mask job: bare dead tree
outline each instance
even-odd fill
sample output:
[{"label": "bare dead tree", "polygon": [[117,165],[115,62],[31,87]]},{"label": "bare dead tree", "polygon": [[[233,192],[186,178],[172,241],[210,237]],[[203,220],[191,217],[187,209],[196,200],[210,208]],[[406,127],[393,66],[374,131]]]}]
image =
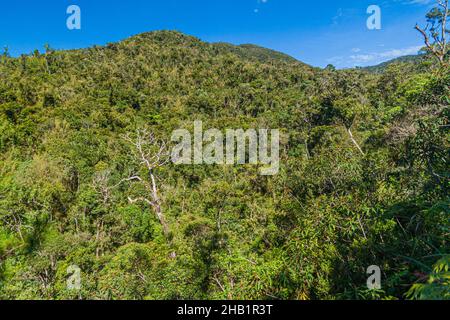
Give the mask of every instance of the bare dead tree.
[{"label": "bare dead tree", "polygon": [[111,174],[109,170],[108,170],[97,173],[94,177],[93,180],[93,186],[97,193],[99,193],[102,197],[103,204],[107,204],[111,198],[111,189],[112,189],[109,185],[110,178]]},{"label": "bare dead tree", "polygon": [[437,6],[427,15],[428,23],[426,27],[422,28],[416,23],[415,29],[423,36],[425,44],[429,52],[431,52],[438,60],[441,65],[447,65],[446,57],[448,53],[448,49],[449,45],[447,37],[450,33],[450,31],[447,26],[449,20],[450,12],[449,0],[437,0]]},{"label": "bare dead tree", "polygon": [[[108,209],[111,203],[112,193],[112,189],[116,187],[110,187],[109,183],[111,178],[111,173],[109,170],[105,170],[94,175],[92,183],[93,187],[97,193],[101,195],[102,200],[103,204]],[[102,248],[101,242],[102,236],[104,233],[104,220],[101,216],[96,223],[96,232],[95,239],[97,244],[96,253],[97,258],[100,256]],[[75,222],[78,229],[78,223],[76,219]]]},{"label": "bare dead tree", "polygon": [[153,134],[146,129],[140,129],[134,135],[128,134],[123,137],[133,148],[135,158],[146,170],[146,176],[141,176],[138,174],[133,174],[119,182],[122,183],[127,182],[140,184],[147,190],[147,194],[141,197],[135,198],[128,197],[129,202],[133,204],[135,203],[142,202],[147,204],[152,207],[157,217],[163,228],[164,235],[168,240],[169,234],[169,228],[163,213],[161,199],[159,195],[159,190],[155,173],[156,169],[165,165],[169,162],[169,154],[166,143],[162,141],[158,141]]},{"label": "bare dead tree", "polygon": [[7,227],[12,231],[16,231],[19,236],[22,242],[25,242],[22,230],[25,226],[23,224],[22,219],[19,214],[16,214],[16,212],[11,212],[10,214],[2,217],[2,221],[5,225]]},{"label": "bare dead tree", "polygon": [[365,154],[358,142],[356,140],[351,130],[351,127],[347,128],[346,126],[346,130],[352,142],[356,147],[362,156],[365,156]]}]

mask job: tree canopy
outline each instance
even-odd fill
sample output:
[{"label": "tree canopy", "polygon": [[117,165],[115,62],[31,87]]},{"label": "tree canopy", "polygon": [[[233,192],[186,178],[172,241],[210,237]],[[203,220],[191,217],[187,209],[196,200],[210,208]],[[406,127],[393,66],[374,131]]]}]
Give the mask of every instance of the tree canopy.
[{"label": "tree canopy", "polygon": [[[147,33],[101,47],[67,51],[54,50],[11,58],[6,50],[0,59],[0,299],[436,299],[449,298],[449,138],[450,70],[426,56],[416,63],[397,61],[374,73],[369,70],[342,70],[313,68],[288,57],[259,47],[210,44],[177,32],[164,31]],[[173,130],[191,127],[194,120],[202,120],[206,128],[280,128],[282,132],[280,174],[262,177],[252,165],[179,166],[171,164],[149,167],[136,160],[136,132],[149,132],[155,141],[168,141]],[[373,264],[382,269],[382,289],[368,291],[366,269]],[[80,267],[82,279],[80,292],[67,289],[67,268],[72,265]]]}]

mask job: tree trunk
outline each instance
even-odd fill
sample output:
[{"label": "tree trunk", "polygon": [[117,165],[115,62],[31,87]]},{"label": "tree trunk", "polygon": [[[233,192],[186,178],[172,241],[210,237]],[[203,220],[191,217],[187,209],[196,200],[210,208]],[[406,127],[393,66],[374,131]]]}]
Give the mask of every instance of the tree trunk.
[{"label": "tree trunk", "polygon": [[151,179],[152,184],[152,188],[151,193],[152,191],[152,197],[154,201],[154,208],[157,216],[163,228],[163,233],[167,240],[169,235],[169,230],[168,225],[165,220],[165,218],[162,210],[161,203],[160,199],[158,195],[156,183],[156,180],[152,172],[150,170],[149,174]]},{"label": "tree trunk", "polygon": [[362,155],[365,156],[365,154],[360,146],[355,139],[350,128],[348,128],[347,131],[353,144],[354,144]]}]

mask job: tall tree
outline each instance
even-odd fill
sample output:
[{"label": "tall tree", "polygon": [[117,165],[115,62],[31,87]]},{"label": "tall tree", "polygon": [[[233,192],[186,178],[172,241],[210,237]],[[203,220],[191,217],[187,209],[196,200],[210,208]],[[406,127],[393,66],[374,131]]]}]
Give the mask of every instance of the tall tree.
[{"label": "tall tree", "polygon": [[428,24],[425,28],[421,28],[418,24],[414,28],[421,33],[428,51],[432,53],[439,61],[440,65],[446,65],[448,61],[446,61],[449,49],[448,37],[450,34],[450,29],[447,27],[450,20],[450,13],[449,0],[437,0],[437,6],[432,9],[426,16]]},{"label": "tall tree", "polygon": [[155,176],[155,170],[160,167],[168,163],[169,159],[165,142],[158,142],[154,135],[145,129],[137,130],[136,134],[132,135],[129,134],[123,137],[128,142],[129,142],[134,150],[135,158],[139,164],[145,168],[146,172],[146,176],[141,176],[138,174],[134,174],[123,180],[142,184],[148,192],[146,196],[135,198],[127,197],[130,203],[144,202],[153,208],[163,228],[164,235],[167,239],[169,235],[169,228],[163,213],[157,180]]}]

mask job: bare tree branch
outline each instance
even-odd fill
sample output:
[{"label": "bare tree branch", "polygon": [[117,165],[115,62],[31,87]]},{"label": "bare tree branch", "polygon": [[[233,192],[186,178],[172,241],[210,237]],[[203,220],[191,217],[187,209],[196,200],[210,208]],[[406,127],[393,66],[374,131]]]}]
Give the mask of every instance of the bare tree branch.
[{"label": "bare tree branch", "polygon": [[130,197],[127,198],[130,203],[144,202],[151,206],[155,212],[162,226],[165,237],[169,238],[169,228],[162,210],[162,203],[159,195],[159,191],[156,177],[155,176],[155,169],[163,166],[169,162],[169,154],[167,150],[166,142],[158,141],[155,136],[146,129],[137,130],[135,135],[128,134],[122,137],[132,146],[136,159],[140,165],[144,165],[148,173],[147,177],[143,178],[137,175],[133,175],[120,181],[118,185],[120,185],[125,182],[132,182],[142,184],[148,192],[148,197],[139,197],[134,199]]},{"label": "bare tree branch", "polygon": [[[439,15],[428,19],[432,21],[431,29],[429,24],[424,28],[419,27],[417,23],[415,28],[422,36],[424,40],[425,45],[429,52],[433,54],[438,60],[441,65],[446,65],[446,57],[448,53],[448,47],[447,34],[449,31],[447,28],[448,18],[450,14],[449,0],[437,0],[437,8]],[[440,30],[439,32],[436,30],[435,23],[437,20],[438,28],[440,24]],[[433,43],[431,42],[431,38],[433,39]]]}]

